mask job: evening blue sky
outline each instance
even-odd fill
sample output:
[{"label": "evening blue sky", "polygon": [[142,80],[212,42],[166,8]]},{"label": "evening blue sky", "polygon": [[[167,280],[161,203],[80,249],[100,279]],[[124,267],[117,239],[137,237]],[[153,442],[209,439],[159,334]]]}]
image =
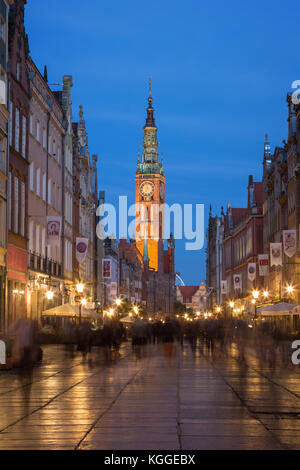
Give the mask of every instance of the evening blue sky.
[{"label": "evening blue sky", "polygon": [[[63,74],[72,74],[74,84],[72,92],[74,122],[78,120],[78,106],[83,105],[89,140],[90,153],[99,155],[99,186],[106,191],[106,201],[116,203],[118,195],[128,195],[130,202],[134,201],[134,179],[138,151],[142,148],[148,81],[148,75],[152,76],[155,114],[159,134],[160,152],[163,156],[167,181],[166,198],[168,203],[204,203],[207,220],[209,204],[213,205],[213,214],[220,212],[220,207],[230,201],[233,207],[245,207],[247,200],[246,188],[249,174],[253,174],[256,181],[261,178],[264,134],[269,133],[272,150],[287,137],[286,93],[291,90],[291,83],[300,78],[299,61],[299,29],[300,1],[225,1],[204,2],[197,0],[154,0],[146,2],[135,0],[106,2],[98,0],[28,0],[25,19],[31,55],[40,70],[47,64],[49,83],[61,82]],[[197,284],[205,279],[205,248],[198,252],[184,251],[184,242],[176,242],[176,267],[187,284]]]}]

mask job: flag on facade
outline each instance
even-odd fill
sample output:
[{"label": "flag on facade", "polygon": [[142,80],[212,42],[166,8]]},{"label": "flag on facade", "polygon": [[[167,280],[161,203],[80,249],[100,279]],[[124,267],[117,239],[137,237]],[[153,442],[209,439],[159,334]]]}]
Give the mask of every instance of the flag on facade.
[{"label": "flag on facade", "polygon": [[76,258],[79,263],[81,263],[85,261],[88,251],[88,242],[89,242],[88,238],[81,238],[77,237],[76,240]]},{"label": "flag on facade", "polygon": [[221,283],[221,294],[227,294],[227,280],[222,280]]},{"label": "flag on facade", "polygon": [[269,274],[269,255],[267,254],[261,254],[259,255],[258,256],[259,275],[260,276],[268,276]]},{"label": "flag on facade", "polygon": [[51,246],[56,246],[60,244],[61,236],[62,218],[59,216],[48,216],[46,217],[47,229],[47,244]]},{"label": "flag on facade", "polygon": [[248,279],[253,282],[256,277],[256,264],[255,262],[251,262],[249,263],[248,264]]},{"label": "flag on facade", "polygon": [[292,257],[295,254],[297,245],[297,237],[296,230],[284,230],[283,233],[283,244],[284,252],[288,257]]},{"label": "flag on facade", "polygon": [[111,277],[111,260],[109,259],[103,259],[102,262],[102,277],[106,279],[110,279]]},{"label": "flag on facade", "polygon": [[270,243],[270,265],[273,266],[273,265],[277,266],[282,265],[282,243]]},{"label": "flag on facade", "polygon": [[241,290],[242,288],[242,282],[241,275],[239,274],[234,274],[233,277],[234,285],[234,289],[237,290]]}]

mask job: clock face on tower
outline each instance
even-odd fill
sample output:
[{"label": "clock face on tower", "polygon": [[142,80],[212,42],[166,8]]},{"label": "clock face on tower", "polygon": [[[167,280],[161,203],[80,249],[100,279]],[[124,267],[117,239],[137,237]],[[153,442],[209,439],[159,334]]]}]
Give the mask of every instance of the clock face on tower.
[{"label": "clock face on tower", "polygon": [[140,194],[144,197],[151,197],[154,193],[154,188],[155,190],[154,183],[150,181],[145,181],[143,182],[142,182],[139,188],[139,190]]}]

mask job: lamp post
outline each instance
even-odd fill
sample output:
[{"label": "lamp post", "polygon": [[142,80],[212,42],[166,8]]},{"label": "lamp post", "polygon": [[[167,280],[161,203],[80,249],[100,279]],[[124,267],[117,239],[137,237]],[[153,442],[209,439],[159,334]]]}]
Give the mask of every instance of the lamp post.
[{"label": "lamp post", "polygon": [[[86,300],[85,299],[81,299],[79,306],[79,324],[81,324],[82,310],[82,305],[84,305],[86,304]],[[76,285],[76,289],[78,293],[82,295],[84,290],[84,284],[80,282]]]},{"label": "lamp post", "polygon": [[119,319],[120,314],[119,316],[119,307],[120,307],[122,303],[122,299],[120,298],[116,298],[115,302],[117,307],[117,316]]},{"label": "lamp post", "polygon": [[253,296],[252,303],[254,306],[254,320],[256,320],[257,314],[257,307],[256,303],[259,296],[259,291],[257,290],[253,290],[252,295]]}]

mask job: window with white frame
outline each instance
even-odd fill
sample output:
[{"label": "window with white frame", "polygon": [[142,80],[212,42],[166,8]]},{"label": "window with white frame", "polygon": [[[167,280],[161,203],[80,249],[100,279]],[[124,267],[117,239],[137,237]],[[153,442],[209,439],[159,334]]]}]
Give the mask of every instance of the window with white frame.
[{"label": "window with white frame", "polygon": [[42,197],[43,201],[46,201],[46,173],[43,173],[42,178]]},{"label": "window with white frame", "polygon": [[46,251],[46,232],[44,226],[42,229],[41,246],[41,254],[44,258],[45,257]]},{"label": "window with white frame", "polygon": [[13,104],[10,100],[9,106],[9,110],[10,114],[9,119],[9,144],[12,145],[12,129],[13,113]]},{"label": "window with white frame", "polygon": [[25,236],[25,195],[25,184],[22,180],[21,185],[21,202],[20,221],[20,232],[23,237]]},{"label": "window with white frame", "polygon": [[35,242],[35,252],[38,254],[40,254],[40,225],[38,224],[36,225]]},{"label": "window with white frame", "polygon": [[17,233],[18,233],[19,227],[18,223],[19,215],[19,181],[17,176],[15,176],[14,179],[14,232]]},{"label": "window with white frame", "polygon": [[15,113],[15,148],[18,153],[20,149],[20,113],[18,108],[16,108]]},{"label": "window with white frame", "polygon": [[37,121],[36,128],[36,138],[39,143],[40,141],[40,123],[41,122]]},{"label": "window with white frame", "polygon": [[34,222],[31,220],[30,219],[29,226],[29,235],[28,233],[29,241],[29,251],[32,252],[33,252],[33,236],[34,226]]},{"label": "window with white frame", "polygon": [[27,124],[27,120],[25,116],[23,114],[22,119],[22,154],[23,158],[26,158],[26,138]]},{"label": "window with white frame", "polygon": [[31,162],[29,166],[29,187],[30,191],[34,191],[34,162]]},{"label": "window with white frame", "polygon": [[47,202],[50,206],[51,204],[51,190],[52,186],[51,182],[51,178],[49,178],[48,181],[48,198]]},{"label": "window with white frame", "polygon": [[46,130],[47,129],[43,128],[43,145],[42,143],[43,147],[44,148],[46,149]]},{"label": "window with white frame", "polygon": [[41,173],[40,168],[38,168],[36,172],[36,192],[37,196],[41,197],[40,196],[40,189]]}]

